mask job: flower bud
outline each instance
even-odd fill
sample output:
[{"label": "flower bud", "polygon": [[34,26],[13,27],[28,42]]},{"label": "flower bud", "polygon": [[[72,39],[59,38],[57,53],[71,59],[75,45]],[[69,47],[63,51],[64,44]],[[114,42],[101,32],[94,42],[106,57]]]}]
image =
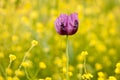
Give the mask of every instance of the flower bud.
[{"label": "flower bud", "polygon": [[78,29],[79,22],[78,21],[78,14],[76,13],[74,13],[69,15],[63,14],[62,14],[56,19],[55,24],[56,31],[61,35],[72,35],[76,33]]}]

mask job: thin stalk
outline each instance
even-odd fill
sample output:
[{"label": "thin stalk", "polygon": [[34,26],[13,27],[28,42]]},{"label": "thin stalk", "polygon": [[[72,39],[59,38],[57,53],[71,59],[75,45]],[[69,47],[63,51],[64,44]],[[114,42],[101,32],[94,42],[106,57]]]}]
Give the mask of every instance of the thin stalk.
[{"label": "thin stalk", "polygon": [[31,80],[31,78],[30,78],[26,68],[24,68],[26,76],[28,80]]},{"label": "thin stalk", "polygon": [[40,71],[40,70],[41,69],[37,70],[33,78],[34,79],[35,79]]},{"label": "thin stalk", "polygon": [[86,55],[84,58],[84,69],[85,73],[87,73],[86,66]]},{"label": "thin stalk", "polygon": [[[29,53],[32,49],[34,46],[35,45],[32,45],[25,54],[21,63],[18,69],[16,70],[20,70],[22,68],[22,64],[26,59]],[[16,73],[15,76],[17,76]]]},{"label": "thin stalk", "polygon": [[[12,60],[11,59],[7,68],[7,69],[11,69],[10,68],[12,64]],[[8,76],[8,74],[5,75]]]},{"label": "thin stalk", "polygon": [[82,80],[82,72],[83,74],[82,69],[84,68],[80,67],[79,72],[80,72],[80,76],[79,80]]},{"label": "thin stalk", "polygon": [[29,53],[32,49],[34,46],[32,45],[27,52],[26,52],[24,57],[22,61],[20,66],[19,66],[18,70],[20,70],[22,66],[22,64],[26,59]]},{"label": "thin stalk", "polygon": [[12,61],[10,59],[10,62],[7,68],[7,69],[11,67]]},{"label": "thin stalk", "polygon": [[5,78],[6,79],[7,79],[7,75],[4,70],[2,64],[0,64],[0,67],[1,75],[2,73]]},{"label": "thin stalk", "polygon": [[69,51],[68,39],[68,34],[66,37],[66,80],[69,80],[68,70],[69,64],[69,54],[68,49]]}]

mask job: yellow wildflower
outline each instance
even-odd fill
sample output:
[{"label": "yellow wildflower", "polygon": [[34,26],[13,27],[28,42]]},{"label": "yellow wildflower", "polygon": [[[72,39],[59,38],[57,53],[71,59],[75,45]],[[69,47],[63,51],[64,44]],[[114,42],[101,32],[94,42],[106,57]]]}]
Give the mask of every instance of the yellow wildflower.
[{"label": "yellow wildflower", "polygon": [[39,64],[39,68],[44,69],[47,67],[45,63],[44,62],[40,62]]},{"label": "yellow wildflower", "polygon": [[83,64],[78,64],[77,67],[78,69],[82,69],[83,68]]},{"label": "yellow wildflower", "polygon": [[93,76],[91,73],[86,73],[82,75],[82,79],[86,79],[84,80],[88,79],[88,80],[94,77]]},{"label": "yellow wildflower", "polygon": [[14,35],[13,34],[12,39],[13,42],[18,40],[18,36]]},{"label": "yellow wildflower", "polygon": [[29,21],[28,17],[24,16],[21,18],[21,20],[24,24],[29,25],[30,24]]},{"label": "yellow wildflower", "polygon": [[21,77],[25,75],[23,71],[17,70],[16,69],[15,74],[20,77]]},{"label": "yellow wildflower", "polygon": [[96,70],[101,70],[102,69],[102,65],[100,63],[96,63],[95,66]]},{"label": "yellow wildflower", "polygon": [[48,77],[46,77],[45,80],[52,80],[52,78]]},{"label": "yellow wildflower", "polygon": [[32,66],[32,62],[28,60],[28,61],[21,62],[23,63],[21,65],[24,67],[31,67]]},{"label": "yellow wildflower", "polygon": [[82,74],[80,73],[78,73],[77,76],[78,79],[81,79]]},{"label": "yellow wildflower", "polygon": [[81,55],[84,57],[88,55],[88,52],[86,51],[82,51]]},{"label": "yellow wildflower", "polygon": [[98,79],[96,80],[106,80],[102,77],[98,77]]},{"label": "yellow wildflower", "polygon": [[12,77],[7,77],[7,80],[13,80]]},{"label": "yellow wildflower", "polygon": [[38,12],[36,11],[32,11],[30,14],[30,18],[33,19],[37,19],[38,15]]},{"label": "yellow wildflower", "polygon": [[21,80],[17,77],[13,77],[13,79],[11,80]]},{"label": "yellow wildflower", "polygon": [[45,80],[43,79],[38,79],[41,80]]},{"label": "yellow wildflower", "polygon": [[116,67],[120,69],[120,62],[116,64]]},{"label": "yellow wildflower", "polygon": [[116,74],[120,74],[120,69],[118,68],[116,68],[115,71]]},{"label": "yellow wildflower", "polygon": [[62,69],[63,73],[66,73],[66,67],[63,67]]},{"label": "yellow wildflower", "polygon": [[[43,23],[39,22],[37,22],[36,25],[37,29],[35,30],[39,33],[42,33],[44,31],[44,27]],[[41,34],[41,36],[42,36],[42,35]]]},{"label": "yellow wildflower", "polygon": [[108,80],[117,80],[114,76],[110,76]]},{"label": "yellow wildflower", "polygon": [[0,52],[0,59],[3,58],[4,58],[4,53],[2,52]]},{"label": "yellow wildflower", "polygon": [[4,80],[5,79],[1,76],[0,75],[0,80]]},{"label": "yellow wildflower", "polygon": [[54,61],[54,64],[58,66],[59,67],[63,66],[62,65],[62,60],[58,57],[56,57]]},{"label": "yellow wildflower", "polygon": [[74,71],[74,68],[71,64],[69,67],[69,71]]},{"label": "yellow wildflower", "polygon": [[62,62],[63,64],[61,65],[65,66],[66,64],[66,60],[67,62],[66,57],[65,55],[62,55]]},{"label": "yellow wildflower", "polygon": [[72,72],[68,72],[68,74],[70,77],[74,75],[73,74]]},{"label": "yellow wildflower", "polygon": [[6,70],[7,75],[12,75],[13,72],[12,69],[8,68]]},{"label": "yellow wildflower", "polygon": [[120,62],[116,64],[115,72],[116,74],[120,74]]},{"label": "yellow wildflower", "polygon": [[88,54],[88,52],[86,51],[82,51],[81,54],[78,55],[77,58],[78,61],[83,61]]},{"label": "yellow wildflower", "polygon": [[36,46],[38,43],[38,41],[34,40],[31,42],[33,46]]},{"label": "yellow wildflower", "polygon": [[101,77],[105,77],[105,74],[102,72],[98,72],[98,76]]},{"label": "yellow wildflower", "polygon": [[14,61],[16,58],[16,56],[11,54],[9,55],[10,61]]}]

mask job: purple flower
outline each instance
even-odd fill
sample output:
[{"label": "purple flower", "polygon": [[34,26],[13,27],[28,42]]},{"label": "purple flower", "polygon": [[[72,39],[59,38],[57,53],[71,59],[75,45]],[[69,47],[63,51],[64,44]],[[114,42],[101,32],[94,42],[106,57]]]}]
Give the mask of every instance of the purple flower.
[{"label": "purple flower", "polygon": [[76,33],[78,29],[78,23],[79,25],[78,18],[78,14],[76,13],[74,13],[69,15],[63,14],[62,14],[56,19],[55,24],[56,31],[61,35],[72,35]]}]

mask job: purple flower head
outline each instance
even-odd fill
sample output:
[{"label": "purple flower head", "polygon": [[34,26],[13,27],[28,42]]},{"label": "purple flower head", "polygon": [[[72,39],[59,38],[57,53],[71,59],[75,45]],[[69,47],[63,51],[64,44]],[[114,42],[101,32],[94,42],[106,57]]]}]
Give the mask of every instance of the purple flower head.
[{"label": "purple flower head", "polygon": [[79,25],[78,20],[78,14],[76,13],[72,13],[74,14],[70,14],[69,16],[65,14],[62,14],[56,19],[55,24],[56,31],[61,35],[72,35],[76,33],[78,29],[78,23]]}]

